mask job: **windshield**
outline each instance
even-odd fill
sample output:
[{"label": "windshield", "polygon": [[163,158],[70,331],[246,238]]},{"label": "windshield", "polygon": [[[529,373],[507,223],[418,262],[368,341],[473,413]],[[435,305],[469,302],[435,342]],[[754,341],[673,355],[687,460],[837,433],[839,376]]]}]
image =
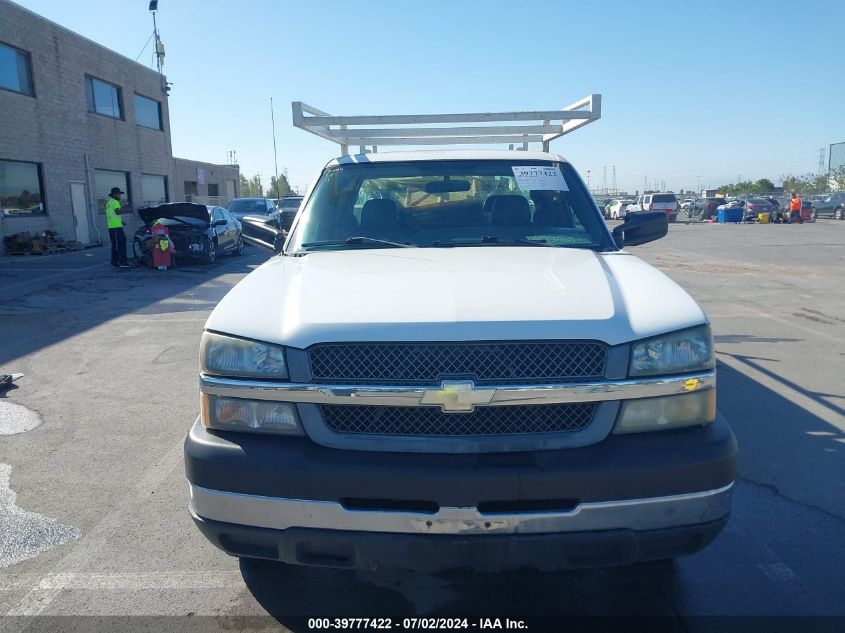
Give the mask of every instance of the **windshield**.
[{"label": "windshield", "polygon": [[589,194],[569,164],[522,160],[440,161],[365,163],[342,165],[328,169],[318,183],[287,247],[294,252],[359,248],[396,248],[404,245],[422,247],[533,245],[608,250],[615,248]]},{"label": "windshield", "polygon": [[265,215],[267,212],[267,208],[263,199],[235,199],[230,202],[227,208],[230,213],[240,215],[245,215],[256,214]]},{"label": "windshield", "polygon": [[297,210],[302,202],[302,198],[291,198],[278,201],[277,206],[282,210]]}]

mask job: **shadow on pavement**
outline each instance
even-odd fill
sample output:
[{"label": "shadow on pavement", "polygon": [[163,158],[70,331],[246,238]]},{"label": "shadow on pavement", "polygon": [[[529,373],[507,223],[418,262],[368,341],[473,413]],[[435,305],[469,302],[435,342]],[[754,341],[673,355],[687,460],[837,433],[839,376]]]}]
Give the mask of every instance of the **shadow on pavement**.
[{"label": "shadow on pavement", "polygon": [[422,575],[399,571],[359,572],[340,570],[307,568],[263,561],[242,561],[239,566],[249,590],[266,612],[293,631],[308,631],[307,618],[390,617],[394,619],[411,616],[448,617],[534,618],[556,616],[671,616],[670,604],[678,600],[674,595],[679,585],[674,563],[659,563],[618,568],[549,573],[510,571],[496,574],[448,573],[437,575]]},{"label": "shadow on pavement", "polygon": [[187,265],[165,271],[139,267],[128,269],[113,269],[102,256],[85,258],[85,253],[57,256],[55,260],[40,257],[35,261],[4,263],[0,268],[0,365],[32,353],[113,319],[130,314],[140,315],[210,310],[241,277],[268,259],[270,253],[249,247],[241,257],[223,256],[213,265]]},{"label": "shadow on pavement", "polygon": [[[736,431],[740,447],[740,462],[731,521],[721,535],[704,551],[672,562],[556,573],[513,572],[485,575],[456,573],[437,575],[391,572],[358,572],[288,566],[262,561],[241,561],[240,568],[249,592],[268,613],[293,631],[307,631],[307,617],[507,616],[514,617],[640,616],[660,618],[661,630],[780,630],[791,623],[809,630],[835,630],[845,613],[845,550],[833,544],[845,542],[845,455],[842,431],[771,389],[720,363],[719,368],[719,409]],[[730,616],[723,622],[711,616]]]},{"label": "shadow on pavement", "polygon": [[[784,385],[815,401],[822,406],[826,408],[836,415],[845,416],[845,409],[827,400],[829,398],[845,398],[845,389],[839,394],[814,391],[809,390],[801,385],[787,379],[774,372],[757,362],[761,360],[772,360],[752,356],[719,352],[720,355],[728,356],[758,371]],[[720,369],[728,369],[723,363],[720,365]]]}]

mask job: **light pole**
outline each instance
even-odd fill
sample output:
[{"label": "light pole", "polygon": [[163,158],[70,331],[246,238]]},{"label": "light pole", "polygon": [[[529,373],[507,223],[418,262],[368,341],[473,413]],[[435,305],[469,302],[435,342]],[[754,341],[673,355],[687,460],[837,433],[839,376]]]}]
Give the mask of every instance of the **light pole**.
[{"label": "light pole", "polygon": [[590,190],[590,170],[588,169],[586,173],[587,173],[587,182],[588,190]]},{"label": "light pole", "polygon": [[271,96],[270,100],[271,110],[271,118],[273,138],[274,158],[274,163],[276,183],[276,192],[277,194],[276,199],[280,199],[280,191],[278,173],[277,158],[276,139],[275,126],[274,115],[273,100]]}]

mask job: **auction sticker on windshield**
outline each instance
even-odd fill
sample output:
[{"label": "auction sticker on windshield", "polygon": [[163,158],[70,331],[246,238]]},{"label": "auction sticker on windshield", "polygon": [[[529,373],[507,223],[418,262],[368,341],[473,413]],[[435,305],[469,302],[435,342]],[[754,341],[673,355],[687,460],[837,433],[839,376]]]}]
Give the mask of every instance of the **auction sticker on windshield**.
[{"label": "auction sticker on windshield", "polygon": [[511,166],[519,188],[524,191],[546,190],[557,191],[568,191],[568,187],[562,173],[557,166]]}]

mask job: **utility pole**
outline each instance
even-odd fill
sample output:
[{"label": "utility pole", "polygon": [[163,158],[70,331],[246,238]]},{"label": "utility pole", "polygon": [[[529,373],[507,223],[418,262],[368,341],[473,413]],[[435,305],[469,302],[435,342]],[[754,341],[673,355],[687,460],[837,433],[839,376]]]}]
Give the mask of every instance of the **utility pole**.
[{"label": "utility pole", "polygon": [[613,195],[618,195],[617,185],[616,174],[616,168],[615,164],[612,168],[612,183]]},{"label": "utility pole", "polygon": [[607,167],[603,166],[602,190],[603,194],[607,195],[608,191],[607,174]]},{"label": "utility pole", "polygon": [[818,175],[822,175],[824,173],[825,159],[825,148],[823,147],[819,149],[818,168]]},{"label": "utility pole", "polygon": [[270,98],[272,130],[273,138],[274,160],[274,164],[276,183],[276,199],[280,198],[279,178],[278,174],[277,155],[276,137],[274,115],[273,101],[272,97]]},{"label": "utility pole", "polygon": [[161,78],[162,86],[162,91],[165,95],[168,92],[166,83],[162,71],[165,55],[165,50],[157,29],[156,16],[158,8],[158,0],[150,0],[149,6],[149,10],[152,14],[154,25],[154,51],[156,58],[157,70]]}]

